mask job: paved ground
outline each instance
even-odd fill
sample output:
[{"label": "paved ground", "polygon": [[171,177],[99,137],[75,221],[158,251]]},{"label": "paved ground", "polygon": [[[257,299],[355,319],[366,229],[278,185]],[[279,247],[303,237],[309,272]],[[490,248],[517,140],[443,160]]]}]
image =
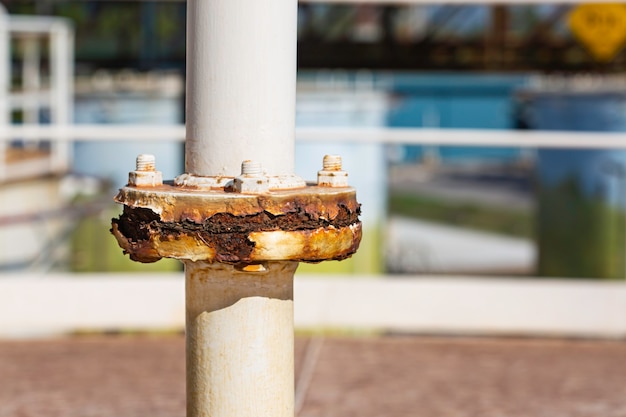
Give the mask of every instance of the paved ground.
[{"label": "paved ground", "polygon": [[474,273],[502,273],[509,274],[516,272],[529,275],[535,271],[537,246],[529,239],[518,238],[432,222],[398,216],[392,216],[387,219],[386,231],[388,243],[386,250],[387,265],[393,266],[394,270],[406,273],[459,273],[463,274]]},{"label": "paved ground", "polygon": [[[301,405],[299,417],[445,417],[449,416],[470,417],[622,417],[626,416],[626,342],[405,337],[298,339],[296,349],[298,391],[297,398]],[[184,417],[184,343],[182,337],[99,336],[40,341],[0,341],[0,417],[60,416],[69,417]]]},{"label": "paved ground", "polygon": [[392,166],[389,173],[389,185],[391,189],[396,191],[413,192],[419,195],[447,201],[471,203],[509,209],[514,208],[521,210],[531,210],[535,207],[534,182],[534,172],[531,167],[515,167],[503,165],[465,165],[457,164],[432,167],[417,164]]},{"label": "paved ground", "polygon": [[[463,274],[472,273],[479,274],[532,275],[536,268],[536,245],[529,239],[522,239],[429,221],[392,216],[387,223],[387,243],[385,256],[388,268],[394,272],[407,273]],[[533,181],[533,171],[528,167],[492,164],[459,164],[432,166],[426,164],[392,165],[389,172],[389,188],[391,192],[409,193],[422,198],[429,198],[441,202],[459,203],[531,213],[536,204]]]}]

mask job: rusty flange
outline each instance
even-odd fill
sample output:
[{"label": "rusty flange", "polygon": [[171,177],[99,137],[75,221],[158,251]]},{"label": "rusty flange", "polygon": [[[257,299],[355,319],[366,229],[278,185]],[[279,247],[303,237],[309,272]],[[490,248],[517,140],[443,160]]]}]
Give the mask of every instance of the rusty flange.
[{"label": "rusty flange", "polygon": [[191,189],[168,183],[152,187],[125,186],[114,199],[124,205],[124,213],[117,219],[113,219],[112,232],[120,245],[133,260],[141,262],[153,262],[163,258],[174,258],[184,260],[218,262],[232,264],[248,264],[266,261],[295,261],[314,262],[345,259],[356,251],[361,240],[360,205],[356,202],[356,191],[350,187],[327,187],[311,185],[296,189],[273,190],[257,194],[244,194],[222,189]]}]

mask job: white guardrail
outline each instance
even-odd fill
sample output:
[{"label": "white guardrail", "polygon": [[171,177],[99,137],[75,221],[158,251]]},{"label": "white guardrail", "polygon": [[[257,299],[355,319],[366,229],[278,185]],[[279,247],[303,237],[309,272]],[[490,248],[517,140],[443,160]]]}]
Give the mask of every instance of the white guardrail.
[{"label": "white guardrail", "polygon": [[[375,127],[358,128],[354,127],[298,127],[296,131],[296,140],[301,141],[334,142],[339,141],[344,142],[431,145],[450,146],[544,148],[618,149],[626,149],[626,133],[622,132],[541,131],[523,130],[411,128]],[[151,125],[114,125],[42,125],[32,126],[22,125],[0,126],[0,142],[14,140],[50,140],[62,142],[73,141],[126,141],[130,140],[157,142],[184,141],[185,133],[184,125],[155,126]]]},{"label": "white guardrail", "polygon": [[[373,329],[402,332],[501,335],[560,336],[626,338],[626,282],[530,279],[500,277],[356,276],[325,276],[299,275],[295,282],[295,321],[298,328],[327,329]],[[20,275],[2,274],[0,278],[0,337],[29,337],[80,331],[99,331],[117,329],[149,330],[164,329],[182,330],[184,325],[184,275],[106,274],[72,274]],[[300,141],[352,141],[394,144],[423,144],[485,146],[594,148],[626,148],[626,133],[616,133],[377,128],[298,128],[296,135]],[[185,126],[58,125],[54,126],[0,126],[0,138],[46,138],[57,141],[85,140],[90,141],[114,141],[123,138],[150,141],[184,140]]]},{"label": "white guardrail", "polygon": [[[332,329],[371,330],[418,333],[621,338],[626,337],[626,282],[500,278],[404,276],[400,278],[388,276],[321,276],[297,274],[295,281],[295,324],[298,329],[328,330]],[[0,275],[0,337],[28,337],[60,334],[80,331],[130,330],[166,330],[183,331],[185,314],[184,275],[180,274],[43,274]]]},{"label": "white guardrail", "polygon": [[[295,321],[298,328],[327,329],[374,329],[403,332],[505,335],[560,336],[626,338],[626,282],[469,277],[385,276],[329,276],[297,275],[295,282]],[[184,283],[182,274],[37,274],[0,274],[0,337],[30,337],[79,331],[181,329],[184,325]],[[54,50],[53,87],[46,94],[45,106],[52,108],[54,125],[10,125],[0,123],[0,151],[11,140],[51,140],[62,146],[57,159],[67,162],[66,149],[69,141],[129,140],[160,141],[184,140],[185,126],[68,125],[71,115],[71,47],[73,34],[70,27],[51,20],[39,20],[40,27],[19,18],[11,21],[10,32],[19,33],[42,32],[51,35],[49,47]],[[297,128],[296,139],[303,141],[335,141],[368,143],[515,147],[526,148],[626,148],[626,133],[397,128]],[[304,0],[304,2],[355,3],[433,4],[441,1],[420,0]],[[510,3],[590,3],[589,0],[550,1],[536,0],[514,0]],[[12,98],[13,106],[28,107],[33,98],[26,94]],[[452,0],[445,3],[480,4],[502,3],[498,0]],[[8,53],[7,31],[0,31],[0,56]],[[0,69],[0,86],[7,87],[9,68]],[[0,105],[0,122],[9,109]]]}]

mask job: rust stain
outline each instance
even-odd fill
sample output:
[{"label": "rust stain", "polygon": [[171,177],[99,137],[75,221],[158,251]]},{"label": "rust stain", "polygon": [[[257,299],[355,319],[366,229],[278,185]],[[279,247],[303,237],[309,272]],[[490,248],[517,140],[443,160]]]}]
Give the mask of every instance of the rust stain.
[{"label": "rust stain", "polygon": [[113,223],[111,231],[120,246],[126,254],[129,254],[130,258],[135,261],[145,263],[151,263],[160,260],[162,257],[152,245],[150,239],[135,241],[121,233],[117,224]]},{"label": "rust stain", "polygon": [[355,252],[361,239],[360,208],[353,189],[332,190],[320,187],[309,187],[299,190],[288,190],[260,195],[246,195],[212,191],[207,192],[181,191],[175,187],[165,185],[148,191],[125,186],[115,199],[125,205],[123,214],[117,219],[113,219],[112,231],[122,249],[134,260],[142,262],[153,262],[163,257],[235,264],[274,260],[287,260],[311,262],[346,259]]},{"label": "rust stain", "polygon": [[148,189],[129,187],[122,188],[116,197],[115,201],[129,207],[136,207],[147,208],[158,214],[163,222],[175,222],[188,220],[196,223],[200,223],[218,213],[227,213],[237,216],[245,216],[257,214],[264,212],[277,216],[296,211],[302,210],[312,217],[320,217],[332,220],[338,215],[338,207],[343,206],[353,212],[359,211],[355,190],[349,187],[337,189],[325,187],[310,186],[302,189],[274,191],[260,195],[232,193],[214,190],[192,191],[166,184],[161,186]]}]

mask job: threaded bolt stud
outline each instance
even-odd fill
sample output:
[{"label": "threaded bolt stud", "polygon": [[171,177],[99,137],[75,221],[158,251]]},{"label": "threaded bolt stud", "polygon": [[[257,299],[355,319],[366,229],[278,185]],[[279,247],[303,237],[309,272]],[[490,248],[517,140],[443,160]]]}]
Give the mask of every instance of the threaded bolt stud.
[{"label": "threaded bolt stud", "polygon": [[248,175],[253,176],[262,174],[262,167],[260,162],[250,160],[246,160],[242,162],[241,169],[241,174],[244,175]]},{"label": "threaded bolt stud", "polygon": [[325,155],[323,159],[323,170],[326,171],[340,171],[342,168],[342,160],[341,156],[337,155]]},{"label": "threaded bolt stud", "polygon": [[155,162],[155,156],[151,154],[139,154],[136,159],[136,171],[156,171]]}]

